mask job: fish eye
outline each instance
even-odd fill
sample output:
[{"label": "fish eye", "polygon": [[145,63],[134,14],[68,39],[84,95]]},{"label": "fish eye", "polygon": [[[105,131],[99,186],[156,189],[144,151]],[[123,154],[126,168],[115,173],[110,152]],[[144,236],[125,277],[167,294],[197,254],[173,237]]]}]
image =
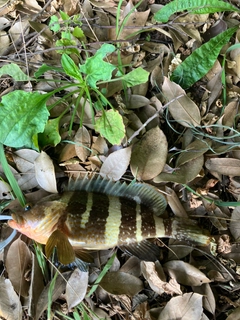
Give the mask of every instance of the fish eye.
[{"label": "fish eye", "polygon": [[28,211],[31,210],[32,207],[31,204],[29,204],[29,203],[25,205],[24,210],[24,211]]}]

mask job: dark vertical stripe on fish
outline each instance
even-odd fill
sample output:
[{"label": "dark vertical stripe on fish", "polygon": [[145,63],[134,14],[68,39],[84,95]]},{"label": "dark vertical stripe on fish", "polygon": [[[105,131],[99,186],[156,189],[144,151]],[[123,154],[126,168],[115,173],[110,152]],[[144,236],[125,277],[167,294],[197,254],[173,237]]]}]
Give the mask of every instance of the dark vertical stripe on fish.
[{"label": "dark vertical stripe on fish", "polygon": [[108,195],[104,194],[96,193],[92,193],[92,206],[89,217],[88,221],[86,224],[86,229],[89,235],[96,238],[96,242],[100,241],[104,241],[106,222],[107,218],[109,214],[109,200]]},{"label": "dark vertical stripe on fish", "polygon": [[88,198],[88,193],[85,191],[75,191],[77,192],[73,192],[73,193],[69,200],[68,204],[66,208],[66,212],[72,214],[78,214],[80,218],[81,216],[86,210]]},{"label": "dark vertical stripe on fish", "polygon": [[136,231],[137,227],[136,222],[136,217],[137,211],[136,209],[137,205],[135,201],[125,198],[121,197],[119,198],[121,205],[121,222],[119,236],[119,242],[124,241],[127,239],[132,239],[132,240],[136,239]]},{"label": "dark vertical stripe on fish", "polygon": [[141,204],[141,209],[142,225],[141,229],[142,237],[144,238],[151,237],[155,237],[156,235],[156,231],[154,215],[153,210],[152,212],[151,208],[147,207],[143,204]]}]

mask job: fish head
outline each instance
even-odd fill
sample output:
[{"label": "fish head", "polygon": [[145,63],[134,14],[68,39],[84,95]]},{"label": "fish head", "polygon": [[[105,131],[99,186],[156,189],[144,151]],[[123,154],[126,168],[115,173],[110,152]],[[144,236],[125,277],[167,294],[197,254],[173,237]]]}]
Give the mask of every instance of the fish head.
[{"label": "fish head", "polygon": [[9,220],[8,223],[10,227],[17,230],[28,237],[40,243],[45,244],[52,233],[56,230],[58,226],[59,220],[63,215],[64,209],[64,204],[59,201],[49,201],[43,202],[37,204],[32,207],[28,205],[20,211],[17,211],[11,214],[13,220]]}]

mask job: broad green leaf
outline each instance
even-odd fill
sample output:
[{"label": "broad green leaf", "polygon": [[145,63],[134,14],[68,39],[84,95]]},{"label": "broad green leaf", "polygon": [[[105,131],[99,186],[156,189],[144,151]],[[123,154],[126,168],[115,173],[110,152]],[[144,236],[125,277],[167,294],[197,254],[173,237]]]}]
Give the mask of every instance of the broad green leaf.
[{"label": "broad green leaf", "polygon": [[58,67],[49,66],[45,64],[43,64],[34,74],[35,77],[38,78],[44,74],[45,72],[50,71],[63,72],[63,69]]},{"label": "broad green leaf", "polygon": [[0,127],[1,133],[0,138],[0,142],[10,147],[19,148],[24,146],[28,148],[32,148],[38,150],[38,145],[37,134],[44,131],[45,125],[48,119],[49,113],[46,105],[46,101],[49,96],[48,94],[42,95],[37,92],[27,92],[19,90],[16,90],[2,97],[2,101],[0,105]]},{"label": "broad green leaf", "polygon": [[235,33],[238,27],[234,27],[227,30],[221,33],[197,49],[179,65],[174,71],[171,77],[171,81],[178,83],[184,89],[188,88],[205,75],[213,66],[223,46],[224,45],[229,42],[230,37]]},{"label": "broad green leaf", "polygon": [[194,14],[204,14],[217,12],[228,11],[237,11],[239,12],[240,10],[234,6],[226,2],[217,0],[187,0],[189,1],[183,0],[174,0],[167,4],[154,15],[155,20],[159,22],[167,22],[169,18],[172,14],[186,10]]},{"label": "broad green leaf", "polygon": [[119,145],[124,137],[125,133],[125,129],[122,118],[118,111],[110,110],[108,111],[103,113],[103,114],[100,118],[96,120],[95,126],[95,130],[97,131],[104,137],[113,145],[115,145],[113,144]]},{"label": "broad green leaf", "polygon": [[128,88],[129,87],[130,87],[144,83],[146,83],[148,80],[149,72],[141,68],[137,68],[128,73],[122,77],[121,78]]},{"label": "broad green leaf", "polygon": [[58,17],[56,15],[52,15],[54,16],[51,16],[50,20],[49,25],[50,30],[54,32],[58,32],[60,30],[60,26]]},{"label": "broad green leaf", "polygon": [[62,117],[60,117],[53,119],[49,119],[45,127],[44,132],[39,134],[39,143],[41,147],[52,146],[56,146],[61,141],[61,137],[59,133],[59,122],[61,118]]},{"label": "broad green leaf", "polygon": [[115,47],[113,45],[107,44],[103,44],[101,48],[97,51],[93,57],[88,58],[84,64],[80,66],[80,70],[81,72],[86,74],[87,83],[92,87],[92,88],[97,89],[96,82],[101,80],[105,81],[109,81],[112,77],[112,73],[113,71],[116,67],[113,65],[107,62],[103,61],[107,54],[109,54],[115,51]]},{"label": "broad green leaf", "polygon": [[12,77],[15,81],[29,81],[30,79],[26,74],[22,72],[22,71],[17,64],[12,63],[10,64],[4,65],[4,66],[0,68],[0,76],[4,75],[8,75]]},{"label": "broad green leaf", "polygon": [[62,57],[61,61],[62,67],[63,67],[66,74],[80,81],[81,83],[83,80],[79,69],[74,62],[67,54],[63,54]]}]

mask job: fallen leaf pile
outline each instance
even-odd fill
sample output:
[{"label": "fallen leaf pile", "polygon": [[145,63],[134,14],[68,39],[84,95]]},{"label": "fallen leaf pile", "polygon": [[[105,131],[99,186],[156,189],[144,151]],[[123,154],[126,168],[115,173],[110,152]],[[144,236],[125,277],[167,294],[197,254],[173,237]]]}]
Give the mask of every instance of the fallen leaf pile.
[{"label": "fallen leaf pile", "polygon": [[[59,271],[44,255],[44,248],[20,235],[0,253],[0,319],[95,319],[184,320],[239,319],[240,277],[240,127],[239,123],[240,79],[240,5],[238,0],[227,1],[179,0],[168,1],[102,0],[53,0],[47,1],[25,0],[9,1],[1,0],[0,5],[0,95],[0,144],[5,145],[5,154],[12,172],[28,203],[36,203],[49,193],[57,193],[62,182],[70,178],[98,175],[112,180],[143,181],[154,185],[165,194],[168,202],[165,217],[191,218],[214,238],[215,246],[199,247],[190,242],[164,239],[152,239],[161,251],[158,261],[142,261],[137,257],[128,255],[118,248],[87,253],[92,258],[87,269],[85,265]],[[13,200],[13,191],[0,163],[0,190],[1,210],[8,204],[9,212],[19,206],[18,200]],[[11,231],[5,222],[0,225],[0,240],[6,239]]]}]

